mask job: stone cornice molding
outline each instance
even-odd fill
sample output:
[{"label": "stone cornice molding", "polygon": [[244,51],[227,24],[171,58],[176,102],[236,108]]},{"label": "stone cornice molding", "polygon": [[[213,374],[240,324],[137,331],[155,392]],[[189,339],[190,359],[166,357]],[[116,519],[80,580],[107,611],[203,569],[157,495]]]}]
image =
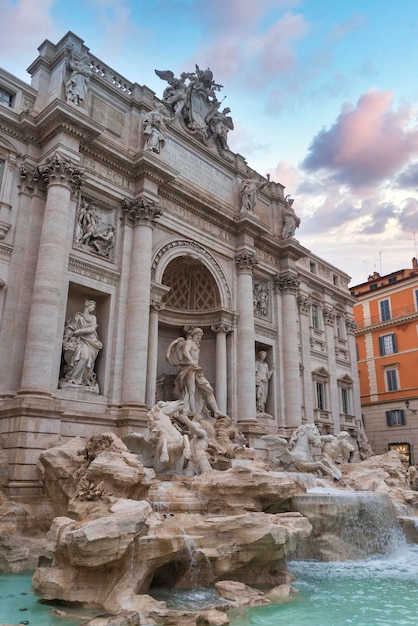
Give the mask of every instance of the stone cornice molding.
[{"label": "stone cornice molding", "polygon": [[163,213],[162,209],[157,206],[157,202],[148,198],[145,195],[134,201],[125,198],[123,203],[122,210],[123,214],[122,218],[125,224],[128,224],[134,227],[138,225],[145,225],[153,227],[156,221]]},{"label": "stone cornice molding", "polygon": [[81,188],[85,181],[85,177],[84,170],[76,165],[67,157],[62,155],[57,151],[55,154],[48,158],[46,163],[38,167],[39,173],[47,187],[53,184],[65,186],[69,188],[73,192],[75,192]]},{"label": "stone cornice molding", "polygon": [[300,281],[299,277],[297,273],[292,271],[287,271],[277,275],[274,282],[276,290],[286,294],[292,294],[296,295],[299,290]]},{"label": "stone cornice molding", "polygon": [[174,180],[178,176],[179,172],[175,169],[167,165],[151,152],[143,152],[139,158],[136,158],[133,164],[133,174],[135,179],[148,178],[160,185],[165,185]]},{"label": "stone cornice molding", "polygon": [[255,238],[261,237],[267,235],[269,232],[270,228],[264,224],[261,220],[250,213],[244,213],[246,214],[241,214],[235,218],[236,227],[236,231],[238,235],[244,234],[249,235]]},{"label": "stone cornice molding", "polygon": [[78,139],[82,143],[88,143],[101,134],[104,130],[102,126],[95,122],[82,111],[60,100],[56,99],[49,104],[38,116],[35,120],[36,127],[39,143],[43,143],[60,133],[64,133],[72,136]]},{"label": "stone cornice molding", "polygon": [[115,271],[80,259],[70,255],[68,267],[69,271],[82,276],[86,276],[93,279],[116,287],[119,283],[120,277],[120,272]]},{"label": "stone cornice molding", "polygon": [[0,220],[0,239],[4,239],[11,226],[11,224],[3,220]]},{"label": "stone cornice molding", "polygon": [[237,266],[239,273],[248,273],[253,274],[254,268],[258,264],[258,260],[256,256],[255,251],[249,249],[245,249],[235,254],[235,262]]}]

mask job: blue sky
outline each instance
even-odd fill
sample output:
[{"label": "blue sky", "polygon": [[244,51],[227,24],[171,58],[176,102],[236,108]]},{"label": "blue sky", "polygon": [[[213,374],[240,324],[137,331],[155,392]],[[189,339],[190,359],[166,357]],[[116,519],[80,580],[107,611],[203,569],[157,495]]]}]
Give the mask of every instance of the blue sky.
[{"label": "blue sky", "polygon": [[417,0],[191,0],[0,0],[2,35],[0,39],[0,65],[30,83],[26,69],[37,56],[37,48],[45,38],[55,43],[70,29],[84,40],[90,51],[130,81],[145,84],[161,96],[165,85],[153,71],[170,69],[176,74],[194,69],[194,65],[211,68],[233,117],[235,128],[229,135],[229,146],[247,159],[249,166],[285,185],[295,200],[293,205],[302,222],[296,235],[300,243],[352,276],[354,284],[365,280],[374,270],[385,273],[410,266],[418,243],[418,85],[417,74],[418,46],[418,4]]}]

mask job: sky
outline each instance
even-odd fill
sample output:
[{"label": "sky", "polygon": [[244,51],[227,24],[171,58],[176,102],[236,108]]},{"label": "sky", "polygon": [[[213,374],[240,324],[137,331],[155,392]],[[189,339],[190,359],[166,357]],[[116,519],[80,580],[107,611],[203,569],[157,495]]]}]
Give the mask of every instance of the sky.
[{"label": "sky", "polygon": [[90,52],[131,82],[149,86],[160,98],[166,85],[153,70],[171,70],[176,74],[210,66],[233,119],[235,128],[228,135],[229,148],[245,157],[250,167],[285,186],[285,192],[294,198],[293,207],[302,221],[296,235],[299,243],[352,277],[351,286],[363,282],[375,271],[384,274],[411,266],[411,258],[417,255],[418,233],[418,0],[225,0],[49,0],[0,0],[0,66],[30,84],[26,68],[37,58],[37,48],[46,38],[55,44],[70,30],[83,39]]}]

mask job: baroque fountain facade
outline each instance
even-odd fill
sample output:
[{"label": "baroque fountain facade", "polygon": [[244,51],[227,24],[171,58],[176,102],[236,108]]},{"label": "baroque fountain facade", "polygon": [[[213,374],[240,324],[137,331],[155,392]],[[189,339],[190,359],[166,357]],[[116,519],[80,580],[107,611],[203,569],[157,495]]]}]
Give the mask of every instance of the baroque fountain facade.
[{"label": "baroque fountain facade", "polygon": [[[234,125],[228,108],[221,109],[220,86],[209,69],[195,68],[176,77],[170,70],[155,70],[164,88],[160,99],[148,87],[129,82],[94,56],[77,36],[69,32],[57,45],[45,40],[30,68],[31,86],[1,71],[0,86],[11,94],[10,105],[0,111],[4,133],[0,140],[0,394],[2,509],[2,569],[13,571],[39,565],[34,578],[35,589],[43,598],[95,604],[112,612],[137,611],[146,624],[171,619],[164,608],[145,593],[154,585],[188,586],[196,583],[212,585],[228,580],[238,583],[289,584],[284,558],[316,530],[306,514],[296,510],[296,496],[306,494],[306,473],[317,472],[325,483],[364,489],[354,467],[345,461],[366,459],[371,454],[362,428],[348,275],[312,254],[294,237],[301,223],[282,185],[252,170],[242,156],[231,151],[227,142]],[[394,492],[406,519],[416,502],[400,457],[391,453],[372,468],[373,457],[364,461],[379,478],[367,489]],[[321,554],[335,554],[331,540]]]}]

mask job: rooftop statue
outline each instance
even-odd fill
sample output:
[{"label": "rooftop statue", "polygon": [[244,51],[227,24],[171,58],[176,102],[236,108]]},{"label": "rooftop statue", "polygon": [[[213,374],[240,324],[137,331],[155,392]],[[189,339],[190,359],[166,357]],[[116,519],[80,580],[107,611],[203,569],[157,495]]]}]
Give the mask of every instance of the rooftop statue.
[{"label": "rooftop statue", "polygon": [[221,103],[217,98],[216,93],[223,87],[214,81],[211,69],[201,70],[197,64],[194,72],[184,72],[177,79],[171,70],[155,70],[156,74],[163,80],[167,81],[169,85],[163,92],[163,102],[171,108],[172,114],[182,120],[189,131],[200,136],[205,143],[215,144],[219,152],[225,157],[228,150],[227,135],[234,127],[229,108],[220,109]]},{"label": "rooftop statue", "polygon": [[294,200],[288,194],[285,198],[285,202],[283,212],[283,221],[282,238],[286,239],[294,237],[296,229],[300,224],[300,218],[296,214],[293,207]]},{"label": "rooftop statue", "polygon": [[68,68],[71,72],[69,78],[65,84],[65,92],[67,101],[81,107],[85,107],[88,90],[92,73],[89,56],[85,53],[79,61],[75,59],[73,50],[69,49],[68,48],[69,56],[67,63]]},{"label": "rooftop statue", "polygon": [[257,203],[259,191],[268,185],[270,181],[270,177],[268,173],[265,180],[261,179],[255,172],[252,173],[248,171],[247,178],[241,183],[241,212],[252,213]]}]

